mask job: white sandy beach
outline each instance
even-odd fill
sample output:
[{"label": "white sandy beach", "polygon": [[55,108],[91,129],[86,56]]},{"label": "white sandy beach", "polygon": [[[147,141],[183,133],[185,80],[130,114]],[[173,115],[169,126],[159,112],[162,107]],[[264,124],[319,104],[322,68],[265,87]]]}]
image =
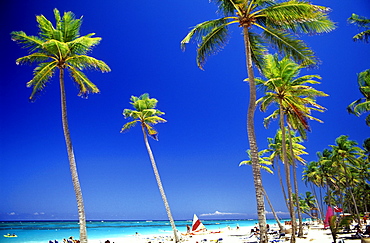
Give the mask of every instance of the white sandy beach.
[{"label": "white sandy beach", "polygon": [[[240,229],[220,229],[221,233],[209,233],[200,235],[186,236],[182,235],[183,242],[192,243],[202,243],[206,242],[210,243],[214,242],[223,243],[248,243],[257,242],[256,238],[250,234],[252,227],[240,227]],[[159,235],[141,235],[122,238],[111,238],[96,240],[89,240],[89,242],[96,243],[104,243],[108,240],[112,243],[160,243],[171,242],[171,234],[163,234]],[[333,241],[331,234],[329,229],[325,229],[322,225],[312,226],[308,229],[307,225],[304,230],[305,234],[303,238],[296,238],[297,243],[313,242],[320,243],[332,243]],[[338,234],[337,243],[342,238],[346,243],[348,242],[352,243],[361,242],[361,239],[349,239],[355,233],[349,233],[347,234]],[[269,242],[289,242],[289,235],[285,235],[287,236],[279,239],[269,238]]]}]

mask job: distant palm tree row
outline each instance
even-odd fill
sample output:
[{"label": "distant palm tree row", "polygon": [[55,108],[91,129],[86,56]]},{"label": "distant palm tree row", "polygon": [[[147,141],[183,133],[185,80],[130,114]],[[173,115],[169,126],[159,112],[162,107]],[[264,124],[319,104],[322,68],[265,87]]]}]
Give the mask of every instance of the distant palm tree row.
[{"label": "distant palm tree row", "polygon": [[[311,185],[314,193],[315,203],[311,208],[318,208],[321,214],[321,218],[324,218],[323,211],[324,211],[322,198],[326,205],[337,206],[354,215],[357,222],[360,223],[360,215],[364,212],[369,212],[370,208],[370,183],[370,138],[366,139],[363,144],[363,148],[359,147],[356,141],[350,140],[348,136],[342,135],[335,140],[335,144],[330,146],[330,148],[317,153],[318,159],[307,164],[303,172],[303,179],[306,183]],[[325,197],[322,196],[322,189],[325,190]]]},{"label": "distant palm tree row", "polygon": [[[310,85],[319,84],[320,75],[299,76],[300,69],[317,64],[317,58],[314,53],[296,34],[302,33],[309,34],[330,32],[336,27],[328,17],[329,8],[311,4],[305,1],[292,0],[284,1],[260,0],[214,0],[222,17],[214,20],[210,20],[196,25],[181,42],[183,49],[192,39],[198,43],[196,60],[199,68],[203,69],[206,59],[225,45],[228,35],[229,25],[236,24],[242,28],[246,60],[247,81],[249,85],[249,104],[246,123],[250,160],[241,163],[250,163],[252,167],[259,224],[261,232],[261,243],[267,243],[265,208],[264,197],[268,198],[262,183],[260,162],[276,165],[280,179],[283,193],[293,224],[291,242],[295,242],[297,212],[300,224],[298,236],[302,235],[302,213],[309,213],[310,209],[319,205],[319,198],[313,189],[314,196],[307,192],[304,199],[299,197],[296,172],[297,162],[305,164],[300,155],[307,154],[302,143],[310,129],[308,120],[322,121],[310,115],[312,111],[324,112],[325,108],[316,103],[316,97],[328,96],[323,92],[315,89]],[[87,243],[86,221],[83,201],[71,139],[69,134],[63,72],[68,71],[80,90],[79,96],[86,97],[90,93],[98,93],[99,89],[90,81],[82,71],[86,69],[94,69],[104,72],[109,72],[111,68],[105,63],[86,54],[102,39],[91,34],[83,36],[79,34],[82,18],[76,19],[72,12],[66,12],[62,17],[56,8],[54,12],[56,22],[55,26],[42,15],[36,17],[40,31],[38,36],[30,36],[20,30],[11,33],[12,39],[29,50],[29,55],[17,59],[17,64],[37,63],[32,80],[26,84],[33,88],[30,100],[34,100],[57,70],[59,70],[63,128],[79,214],[80,242]],[[347,208],[356,215],[368,209],[366,203],[359,203],[359,198],[364,198],[369,186],[369,169],[365,162],[369,160],[370,142],[366,143],[365,151],[357,147],[346,137],[340,137],[331,150],[325,150],[317,162],[308,163],[303,179],[320,188],[325,187],[328,194],[327,203],[332,205],[337,204]],[[149,142],[147,136],[157,139],[157,132],[152,125],[167,121],[159,116],[165,114],[156,108],[157,100],[146,94],[137,97],[132,95],[131,102],[134,110],[126,109],[122,112],[125,118],[133,119],[123,126],[122,133],[138,123],[141,125],[145,143],[157,182],[174,234],[175,243],[180,241]],[[277,108],[265,120],[265,127],[273,120],[278,118],[280,128],[274,138],[269,138],[269,148],[258,152],[254,124],[254,115],[257,105],[264,112],[273,103]],[[365,97],[351,104],[347,109],[356,115],[369,110],[369,70],[359,77],[360,90]],[[280,175],[279,160],[284,164],[286,188]],[[369,32],[366,32],[356,37],[367,42]],[[269,54],[270,47],[275,48],[281,56]],[[257,87],[265,94],[257,101]],[[364,21],[357,16],[352,16],[354,23]],[[262,77],[255,79],[255,69],[259,71]],[[293,186],[291,180],[291,168],[294,179]],[[334,172],[333,165],[338,169]],[[342,146],[346,149],[344,153]]]}]

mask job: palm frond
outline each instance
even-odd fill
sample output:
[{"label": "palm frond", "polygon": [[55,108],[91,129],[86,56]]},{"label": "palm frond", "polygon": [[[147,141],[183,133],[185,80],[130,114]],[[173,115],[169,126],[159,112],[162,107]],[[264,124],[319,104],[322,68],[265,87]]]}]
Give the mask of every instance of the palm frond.
[{"label": "palm frond", "polygon": [[235,3],[241,2],[244,0],[209,0],[215,2],[218,7],[218,12],[223,15],[226,16],[234,15],[235,13],[238,9],[235,8]]},{"label": "palm frond", "polygon": [[208,57],[215,54],[225,46],[227,42],[228,32],[227,24],[216,27],[210,33],[203,38],[202,43],[198,46],[197,53],[197,59],[196,57],[198,67],[203,70],[203,66],[206,61]]},{"label": "palm frond", "polygon": [[77,85],[80,92],[79,92],[78,96],[82,97],[83,98],[87,98],[89,93],[99,93],[100,91],[95,84],[90,81],[84,73],[72,66],[68,65],[68,68],[70,72],[71,76],[73,80]]},{"label": "palm frond", "polygon": [[265,46],[265,44],[263,38],[261,38],[261,36],[253,32],[249,31],[249,38],[251,50],[251,53],[252,61],[260,71],[261,73],[262,67],[264,65],[265,57],[264,59],[266,52],[267,54],[268,50]]},{"label": "palm frond", "polygon": [[307,2],[303,1],[290,0],[272,5],[264,9],[259,14],[264,17],[259,21],[266,21],[264,25],[267,26],[273,26],[274,28],[281,29],[282,27],[295,33],[307,33],[311,34],[320,33],[326,33],[331,31],[335,28],[335,24],[328,18],[327,13],[330,9],[328,8],[311,4]]},{"label": "palm frond", "polygon": [[59,29],[63,34],[63,38],[64,42],[68,42],[72,41],[76,38],[79,37],[79,32],[82,22],[82,16],[80,19],[76,19],[74,14],[73,13],[69,11],[64,13],[62,19],[61,18],[60,29]]},{"label": "palm frond", "polygon": [[79,54],[85,54],[90,51],[93,47],[99,44],[102,38],[98,37],[91,37],[96,34],[95,33],[91,33],[89,34],[75,39],[75,40],[68,42],[69,48],[70,48],[72,53]]},{"label": "palm frond", "polygon": [[124,109],[123,114],[125,118],[126,119],[130,118],[135,119],[140,119],[141,112],[134,110],[128,109]]},{"label": "palm frond", "polygon": [[109,66],[106,63],[102,61],[89,56],[83,55],[74,55],[74,56],[67,58],[66,61],[69,65],[73,66],[81,70],[88,69],[93,69],[98,70],[104,73],[105,72],[110,72],[111,70]]},{"label": "palm frond", "polygon": [[164,123],[168,121],[160,117],[156,116],[152,116],[150,117],[145,118],[145,122],[149,124],[153,124],[154,125],[160,123]]},{"label": "palm frond", "polygon": [[149,136],[155,140],[158,141],[158,133],[153,127],[146,123],[144,123],[144,126]]},{"label": "palm frond", "polygon": [[260,106],[260,110],[264,112],[266,111],[268,107],[276,101],[275,94],[270,92],[265,93],[265,96],[262,97],[256,101],[256,104]]},{"label": "palm frond", "polygon": [[120,132],[122,133],[127,131],[131,128],[135,126],[138,121],[139,120],[136,120],[129,122],[125,124],[124,125],[121,130]]},{"label": "palm frond", "polygon": [[61,41],[61,32],[59,36],[54,32],[56,31],[52,23],[43,15],[39,15],[35,17],[38,24],[38,27],[40,31],[39,35],[44,39],[46,40],[49,39],[55,39]]},{"label": "palm frond", "polygon": [[262,28],[264,29],[263,33],[263,37],[271,43],[273,47],[280,51],[283,55],[290,56],[298,63],[304,66],[315,66],[318,61],[313,52],[303,41],[298,39],[294,36],[286,32],[274,29],[270,29]]},{"label": "palm frond", "polygon": [[182,50],[185,50],[186,44],[188,44],[192,39],[197,43],[198,43],[202,42],[203,36],[205,36],[209,34],[212,30],[227,23],[228,18],[219,18],[221,19],[217,19],[203,22],[195,26],[184,38],[181,42],[181,46]]},{"label": "palm frond", "polygon": [[363,99],[360,100],[363,102],[360,102],[355,106],[353,110],[354,114],[356,114],[358,116],[366,112],[369,112],[370,110],[370,100],[367,100],[367,101]]},{"label": "palm frond", "polygon": [[37,51],[42,51],[42,47],[43,41],[42,39],[36,36],[28,36],[25,32],[21,31],[14,31],[12,32],[11,33],[11,39],[16,42],[22,45],[23,45],[22,48],[29,49],[29,53],[31,53]]},{"label": "palm frond", "polygon": [[48,60],[50,57],[47,55],[43,53],[40,53],[36,52],[38,53],[33,53],[27,56],[22,57],[17,59],[16,62],[17,65],[27,64],[31,64],[35,62],[42,62]]},{"label": "palm frond", "polygon": [[277,108],[274,112],[265,118],[264,119],[263,123],[266,129],[267,128],[268,128],[269,125],[272,121],[277,119],[279,115],[279,111]]},{"label": "palm frond", "polygon": [[70,54],[70,50],[67,44],[67,43],[62,42],[54,39],[52,39],[43,43],[43,48],[50,56],[54,56],[56,58],[54,59],[61,60],[66,59],[69,54]]},{"label": "palm frond", "polygon": [[370,37],[370,30],[366,30],[366,31],[361,32],[357,34],[354,37],[353,35],[353,40],[356,41],[363,41],[367,43],[369,43]]},{"label": "palm frond", "polygon": [[369,125],[370,127],[370,113],[365,119],[365,121],[368,127]]},{"label": "palm frond", "polygon": [[34,89],[33,90],[30,97],[29,98],[30,101],[34,101],[37,97],[38,94],[44,89],[46,82],[48,82],[53,75],[57,66],[57,62],[55,61],[50,61],[52,62],[48,62],[40,63],[34,70],[33,79],[27,83],[27,87],[31,87]]},{"label": "palm frond", "polygon": [[365,28],[370,28],[370,19],[362,16],[360,16],[354,13],[353,12],[350,18],[348,18],[348,21],[349,23],[357,25],[358,27]]},{"label": "palm frond", "polygon": [[364,29],[366,30],[362,31],[354,36],[353,39],[355,41],[363,41],[366,43],[368,43],[370,38],[370,19],[353,13],[352,15],[348,20],[349,23],[357,25],[360,29]]}]

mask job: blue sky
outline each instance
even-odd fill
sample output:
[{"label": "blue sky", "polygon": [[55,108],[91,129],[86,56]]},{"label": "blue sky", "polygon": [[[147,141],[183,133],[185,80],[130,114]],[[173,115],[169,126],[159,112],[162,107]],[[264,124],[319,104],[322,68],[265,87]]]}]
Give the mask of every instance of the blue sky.
[{"label": "blue sky", "polygon": [[[0,17],[2,23],[0,43],[2,47],[0,93],[0,220],[31,219],[77,219],[77,211],[61,124],[58,80],[55,76],[35,103],[27,102],[31,91],[25,84],[32,78],[33,66],[17,66],[14,60],[28,53],[10,39],[10,32],[23,30],[30,35],[37,35],[36,15],[42,14],[54,22],[53,9],[74,12],[77,17],[84,16],[81,34],[95,33],[103,39],[90,55],[106,62],[112,69],[111,73],[86,72],[87,76],[100,88],[102,94],[90,95],[87,100],[77,97],[78,91],[66,75],[67,102],[70,128],[88,219],[166,219],[166,213],[155,180],[139,126],[124,134],[119,132],[125,121],[122,115],[123,108],[130,108],[129,101],[131,95],[137,96],[146,92],[159,101],[158,108],[166,113],[164,117],[168,122],[157,126],[159,141],[150,140],[174,219],[191,219],[194,212],[205,218],[256,218],[256,209],[251,168],[238,166],[239,162],[247,158],[245,151],[248,147],[245,125],[248,97],[248,85],[243,80],[246,75],[241,29],[236,26],[232,27],[229,44],[215,56],[209,58],[204,72],[197,68],[195,61],[195,45],[189,45],[186,52],[181,51],[179,43],[193,25],[217,17],[215,5],[205,0],[171,1],[100,1],[92,0],[70,1],[5,1]],[[314,113],[325,123],[310,122],[312,130],[305,145],[310,155],[304,157],[307,161],[316,160],[316,153],[333,144],[337,137],[344,134],[361,144],[370,134],[363,117],[347,114],[346,106],[360,96],[355,75],[369,67],[370,44],[352,42],[352,37],[359,30],[345,21],[353,12],[370,18],[370,3],[366,0],[354,0],[346,4],[341,1],[315,0],[314,4],[332,7],[331,18],[339,26],[332,33],[315,36],[303,36],[322,62],[319,68],[303,72],[322,76],[322,84],[314,86],[331,96],[318,99],[318,103],[329,109],[324,113]],[[263,174],[263,181],[276,210],[284,217],[287,210],[283,201],[277,175]],[[255,123],[259,150],[267,147],[267,137],[273,137],[276,131],[276,123],[265,129],[262,123],[264,117],[270,114],[257,111]],[[300,193],[309,189],[301,182]]]}]

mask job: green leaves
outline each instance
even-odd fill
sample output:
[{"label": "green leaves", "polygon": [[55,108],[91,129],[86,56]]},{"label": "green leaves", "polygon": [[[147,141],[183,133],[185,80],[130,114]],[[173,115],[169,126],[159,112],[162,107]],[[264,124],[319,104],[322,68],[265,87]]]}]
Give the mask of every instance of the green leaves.
[{"label": "green leaves", "polygon": [[160,117],[165,112],[162,112],[157,109],[155,109],[158,102],[155,98],[149,98],[149,94],[145,93],[138,97],[132,95],[130,100],[131,100],[130,104],[134,107],[135,110],[128,109],[124,109],[123,114],[126,119],[133,119],[133,121],[127,123],[122,127],[121,132],[127,131],[129,129],[139,122],[143,128],[153,139],[157,140],[158,133],[153,127],[155,124],[167,122],[166,120]]},{"label": "green leaves", "polygon": [[[347,107],[347,111],[351,114],[355,114],[356,116],[360,116],[361,114],[368,113],[370,110],[370,69],[368,69],[358,74],[358,80],[357,80],[359,87],[360,92],[361,92],[364,97],[354,101]],[[366,124],[370,127],[370,113],[365,119]]]},{"label": "green leaves", "polygon": [[324,33],[329,32],[335,28],[335,24],[328,18],[327,14],[329,8],[311,4],[305,1],[300,1],[294,0],[279,2],[268,0],[214,0],[219,8],[219,12],[225,16],[219,19],[204,22],[195,26],[181,42],[182,49],[192,38],[198,43],[197,56],[197,61],[198,67],[202,69],[207,57],[216,53],[225,46],[228,34],[227,28],[229,24],[238,23],[239,27],[248,28],[248,35],[243,38],[249,38],[251,43],[251,54],[253,62],[256,66],[260,68],[262,59],[261,54],[266,51],[268,46],[275,48],[283,55],[291,56],[297,62],[306,66],[312,66],[316,65],[318,61],[313,52],[303,41],[297,38],[296,34],[302,33],[309,34]]},{"label": "green leaves", "polygon": [[309,130],[308,119],[323,122],[320,120],[310,115],[312,110],[323,112],[325,108],[316,103],[316,97],[323,97],[328,95],[323,92],[317,90],[310,86],[310,84],[318,84],[320,83],[312,78],[320,79],[321,77],[317,75],[307,75],[299,77],[298,76],[302,67],[291,60],[290,58],[286,57],[281,60],[279,60],[277,55],[266,55],[264,63],[262,67],[262,72],[266,80],[256,78],[256,85],[265,92],[266,95],[257,100],[257,104],[260,104],[260,109],[265,112],[271,104],[276,104],[279,108],[263,121],[266,127],[272,119],[276,119],[279,115],[279,110],[282,109],[287,122],[294,130],[298,130],[303,138],[306,138],[306,134],[305,130]]},{"label": "green leaves", "polygon": [[318,62],[315,56],[313,51],[301,40],[297,38],[293,35],[287,32],[276,29],[269,29],[265,28],[262,34],[263,38],[269,42],[274,48],[280,51],[286,55],[286,56],[291,57],[297,62],[305,66],[315,66]]},{"label": "green leaves", "polygon": [[42,50],[42,48],[43,40],[40,38],[36,36],[28,36],[25,32],[21,31],[15,31],[11,32],[11,38],[12,40],[17,42],[22,45],[23,45],[23,48],[28,49],[30,53]]},{"label": "green leaves", "polygon": [[367,43],[369,42],[370,36],[370,19],[353,13],[352,15],[348,20],[349,23],[357,25],[359,28],[364,29],[364,30],[354,36],[353,39],[355,41],[363,41]]},{"label": "green leaves", "polygon": [[30,97],[29,96],[30,101],[34,101],[37,96],[36,96],[39,92],[43,90],[47,81],[49,81],[52,76],[53,76],[54,72],[57,67],[57,62],[55,61],[51,61],[53,62],[44,62],[39,64],[34,70],[34,76],[32,80],[27,83],[27,87],[33,87],[33,90]]},{"label": "green leaves", "polygon": [[82,18],[76,19],[72,12],[65,12],[62,17],[58,10],[54,9],[56,25],[54,27],[52,23],[42,15],[36,16],[36,20],[39,28],[39,36],[28,36],[24,31],[15,31],[11,33],[12,40],[16,41],[29,51],[30,55],[16,59],[17,64],[28,64],[39,63],[34,72],[34,78],[28,83],[28,87],[34,87],[30,99],[33,100],[36,93],[39,93],[44,87],[46,83],[54,74],[56,68],[65,69],[69,71],[73,80],[80,89],[79,96],[86,97],[90,93],[99,93],[99,89],[81,71],[87,69],[94,69],[103,72],[107,72],[111,71],[108,65],[102,61],[86,55],[92,48],[100,43],[101,37],[92,37],[96,34],[93,33],[80,37],[79,32],[82,22]]},{"label": "green leaves", "polygon": [[[181,48],[185,51],[185,46],[193,37],[198,45],[197,54],[197,63],[198,67],[202,69],[207,57],[218,52],[222,47],[226,45],[228,33],[228,29],[227,26],[232,23],[236,23],[235,18],[230,18],[227,17],[218,19],[204,22],[194,27],[181,42]],[[233,19],[235,21],[228,22]]]}]

